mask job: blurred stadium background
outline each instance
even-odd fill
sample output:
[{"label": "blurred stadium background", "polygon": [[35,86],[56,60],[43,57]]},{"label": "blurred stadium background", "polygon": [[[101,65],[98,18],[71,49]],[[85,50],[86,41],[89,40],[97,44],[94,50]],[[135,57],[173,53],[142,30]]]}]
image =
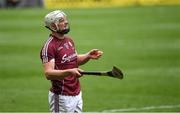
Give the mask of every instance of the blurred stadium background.
[{"label": "blurred stadium background", "polygon": [[97,7],[107,7],[122,6],[139,5],[178,5],[180,4],[180,0],[1,0],[0,2],[0,6],[3,7],[11,6],[14,7],[39,7],[52,8],[52,9],[57,8],[75,8],[85,8],[90,7],[88,8]]},{"label": "blurred stadium background", "polygon": [[70,35],[72,36],[76,44],[78,53],[83,53],[93,48],[98,48],[104,51],[104,55],[101,60],[91,62],[81,67],[84,70],[110,70],[113,65],[120,67],[125,72],[125,78],[121,81],[116,79],[105,77],[94,77],[90,76],[81,78],[81,82],[83,94],[85,112],[116,112],[125,111],[148,112],[152,111],[155,112],[180,112],[180,52],[180,0],[43,0],[0,0],[0,8],[0,63],[0,112],[49,112],[47,98],[48,90],[50,86],[50,82],[46,80],[43,74],[41,62],[39,56],[39,52],[44,42],[48,37],[49,31],[44,28],[44,16],[50,11],[54,9],[63,9],[68,15],[71,27]]}]

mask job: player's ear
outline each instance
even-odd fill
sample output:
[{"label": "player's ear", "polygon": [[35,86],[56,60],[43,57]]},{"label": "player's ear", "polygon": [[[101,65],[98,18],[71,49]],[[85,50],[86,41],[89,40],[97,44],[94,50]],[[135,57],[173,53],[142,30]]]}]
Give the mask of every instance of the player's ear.
[{"label": "player's ear", "polygon": [[57,30],[57,28],[55,24],[56,23],[51,23],[51,29],[55,31]]}]

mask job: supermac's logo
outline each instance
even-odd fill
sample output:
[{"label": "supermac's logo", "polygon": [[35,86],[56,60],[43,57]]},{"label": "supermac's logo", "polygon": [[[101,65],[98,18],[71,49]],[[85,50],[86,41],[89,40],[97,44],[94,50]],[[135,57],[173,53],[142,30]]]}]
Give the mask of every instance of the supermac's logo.
[{"label": "supermac's logo", "polygon": [[68,54],[64,54],[62,58],[61,63],[69,62],[74,60],[74,58],[75,60],[77,56],[75,52],[74,54],[72,54],[68,56],[66,55]]}]

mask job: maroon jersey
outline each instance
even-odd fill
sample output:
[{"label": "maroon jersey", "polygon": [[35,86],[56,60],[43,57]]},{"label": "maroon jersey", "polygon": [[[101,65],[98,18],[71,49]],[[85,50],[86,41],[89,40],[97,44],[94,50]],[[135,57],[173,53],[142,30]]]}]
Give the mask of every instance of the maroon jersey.
[{"label": "maroon jersey", "polygon": [[[74,68],[78,68],[77,59],[77,55],[75,49],[74,43],[73,43],[72,39],[66,36],[65,37],[64,39],[58,39],[58,38],[54,36],[50,36],[48,40],[46,42],[44,46],[41,51],[41,56],[40,54],[43,63],[47,63],[48,62],[52,59],[56,60],[55,61],[55,69],[58,70],[62,70]],[[78,78],[72,75],[66,77],[62,80],[51,80],[52,86],[50,90],[54,93],[57,94],[75,96],[73,95],[78,95],[80,91],[80,83]]]}]

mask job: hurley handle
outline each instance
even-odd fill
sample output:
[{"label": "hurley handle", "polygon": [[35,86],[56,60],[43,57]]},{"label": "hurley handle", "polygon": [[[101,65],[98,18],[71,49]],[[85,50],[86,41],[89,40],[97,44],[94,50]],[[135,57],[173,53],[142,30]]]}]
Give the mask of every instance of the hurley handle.
[{"label": "hurley handle", "polygon": [[102,75],[102,73],[100,72],[89,72],[85,71],[87,72],[79,72],[83,75]]}]

